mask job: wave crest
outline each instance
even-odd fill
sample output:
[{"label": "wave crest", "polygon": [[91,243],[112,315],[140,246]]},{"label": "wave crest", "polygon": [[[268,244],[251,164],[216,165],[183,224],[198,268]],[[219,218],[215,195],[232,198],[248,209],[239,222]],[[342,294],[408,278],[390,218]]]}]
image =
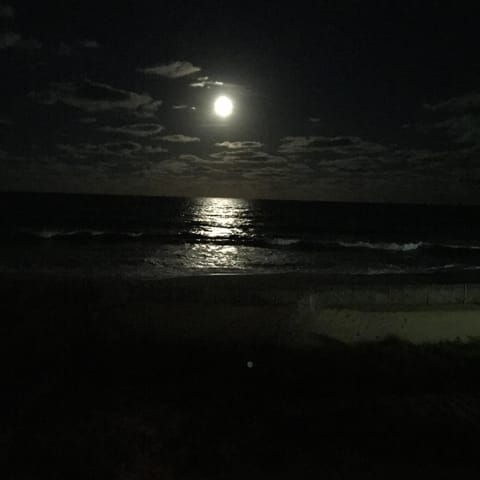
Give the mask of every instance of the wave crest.
[{"label": "wave crest", "polygon": [[69,237],[77,237],[81,238],[88,237],[104,237],[108,236],[115,237],[121,237],[138,238],[143,236],[143,232],[115,232],[95,230],[73,230],[69,231],[61,230],[42,230],[36,231],[27,232],[27,234],[31,235],[37,238],[45,239],[49,239]]},{"label": "wave crest", "polygon": [[274,238],[268,241],[268,243],[272,245],[279,246],[287,246],[296,244],[300,242],[300,239],[294,238]]},{"label": "wave crest", "polygon": [[365,241],[349,242],[339,241],[338,244],[343,247],[348,248],[364,248],[376,250],[399,251],[403,251],[403,252],[416,250],[424,245],[422,241],[416,242],[399,243],[393,242],[390,243],[386,242],[369,242]]}]

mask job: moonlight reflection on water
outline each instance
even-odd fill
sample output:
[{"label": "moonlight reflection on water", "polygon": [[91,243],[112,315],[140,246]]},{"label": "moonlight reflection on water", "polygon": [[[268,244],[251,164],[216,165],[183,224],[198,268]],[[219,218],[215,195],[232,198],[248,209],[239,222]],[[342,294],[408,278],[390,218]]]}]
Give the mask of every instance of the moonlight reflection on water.
[{"label": "moonlight reflection on water", "polygon": [[190,245],[185,256],[185,266],[196,269],[197,268],[206,269],[210,268],[231,270],[245,267],[246,258],[242,252],[246,249],[240,249],[234,245],[235,240],[249,238],[253,228],[249,202],[241,199],[221,198],[201,198],[194,200],[191,209],[192,226],[190,230],[190,234],[208,239],[209,243],[201,243]]},{"label": "moonlight reflection on water", "polygon": [[219,198],[204,198],[200,199],[196,199],[192,206],[192,216],[193,226],[189,232],[195,235],[201,235],[209,238],[212,240],[216,239],[220,240],[235,239],[240,237],[244,238],[250,236],[249,232],[253,226],[250,213],[249,202],[241,199]]}]

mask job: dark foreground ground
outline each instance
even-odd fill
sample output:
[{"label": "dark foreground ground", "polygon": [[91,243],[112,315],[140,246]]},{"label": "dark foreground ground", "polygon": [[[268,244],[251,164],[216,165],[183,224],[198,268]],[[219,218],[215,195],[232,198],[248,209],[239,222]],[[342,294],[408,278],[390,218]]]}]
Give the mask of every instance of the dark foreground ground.
[{"label": "dark foreground ground", "polygon": [[0,477],[7,479],[208,479],[409,478],[473,478],[480,469],[480,341],[415,346],[392,338],[381,342],[347,345],[324,338],[314,348],[303,351],[259,344],[223,345],[197,341],[168,341],[120,322],[101,325],[81,298],[53,297],[26,301],[8,296],[4,296],[0,336],[1,407],[0,412]]},{"label": "dark foreground ground", "polygon": [[[307,354],[260,348],[255,351],[226,351],[195,347],[152,344],[148,339],[133,339],[112,345],[87,336],[67,344],[56,338],[49,344],[39,345],[26,335],[2,357],[1,448],[2,478],[59,478],[317,478],[402,478],[406,475],[471,475],[479,468],[478,439],[480,432],[480,343],[415,347],[395,340],[353,346],[326,344],[323,349]],[[248,368],[247,361],[253,361],[253,368]]]}]

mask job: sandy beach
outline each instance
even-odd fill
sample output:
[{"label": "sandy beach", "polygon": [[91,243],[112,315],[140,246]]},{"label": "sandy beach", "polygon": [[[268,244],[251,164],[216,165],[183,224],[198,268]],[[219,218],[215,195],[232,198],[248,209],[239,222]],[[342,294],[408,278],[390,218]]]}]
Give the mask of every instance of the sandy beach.
[{"label": "sandy beach", "polygon": [[480,344],[475,340],[480,320],[473,281],[466,284],[453,279],[439,286],[426,278],[400,282],[396,279],[334,279],[283,276],[205,277],[152,281],[105,278],[73,278],[3,276],[0,282],[2,295],[2,432],[0,439],[6,478],[245,478],[375,478],[429,475],[473,475],[479,464],[472,438],[480,433]]},{"label": "sandy beach", "polygon": [[344,342],[381,340],[391,336],[415,343],[468,340],[480,337],[480,284],[474,275],[458,277],[410,276],[324,276],[303,274],[299,275],[217,275],[160,279],[142,279],[115,277],[35,275],[4,275],[0,279],[4,311],[20,316],[37,328],[41,318],[47,317],[52,321],[58,320],[60,329],[68,317],[80,316],[76,329],[88,324],[114,332],[125,326],[143,334],[152,334],[160,341],[206,342],[212,344],[265,344],[290,348],[309,348],[315,346],[315,337],[327,337]]}]

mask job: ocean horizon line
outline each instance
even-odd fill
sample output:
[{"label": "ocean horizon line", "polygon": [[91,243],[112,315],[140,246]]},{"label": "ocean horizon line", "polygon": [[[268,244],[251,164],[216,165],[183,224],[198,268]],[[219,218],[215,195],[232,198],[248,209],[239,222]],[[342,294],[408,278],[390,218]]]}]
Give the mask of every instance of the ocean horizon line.
[{"label": "ocean horizon line", "polygon": [[323,200],[318,199],[286,198],[256,197],[245,197],[214,195],[196,195],[192,196],[180,195],[158,195],[131,193],[133,194],[107,192],[109,193],[93,192],[79,192],[27,190],[0,190],[0,196],[6,195],[16,196],[26,196],[30,195],[37,196],[93,197],[104,198],[131,198],[187,200],[204,199],[220,199],[239,200],[256,202],[301,203],[301,204],[308,203],[337,206],[340,205],[356,205],[390,207],[408,207],[431,208],[441,207],[450,208],[480,208],[480,203],[459,203],[437,202],[426,203],[414,202],[392,202],[381,200],[377,201]]}]

